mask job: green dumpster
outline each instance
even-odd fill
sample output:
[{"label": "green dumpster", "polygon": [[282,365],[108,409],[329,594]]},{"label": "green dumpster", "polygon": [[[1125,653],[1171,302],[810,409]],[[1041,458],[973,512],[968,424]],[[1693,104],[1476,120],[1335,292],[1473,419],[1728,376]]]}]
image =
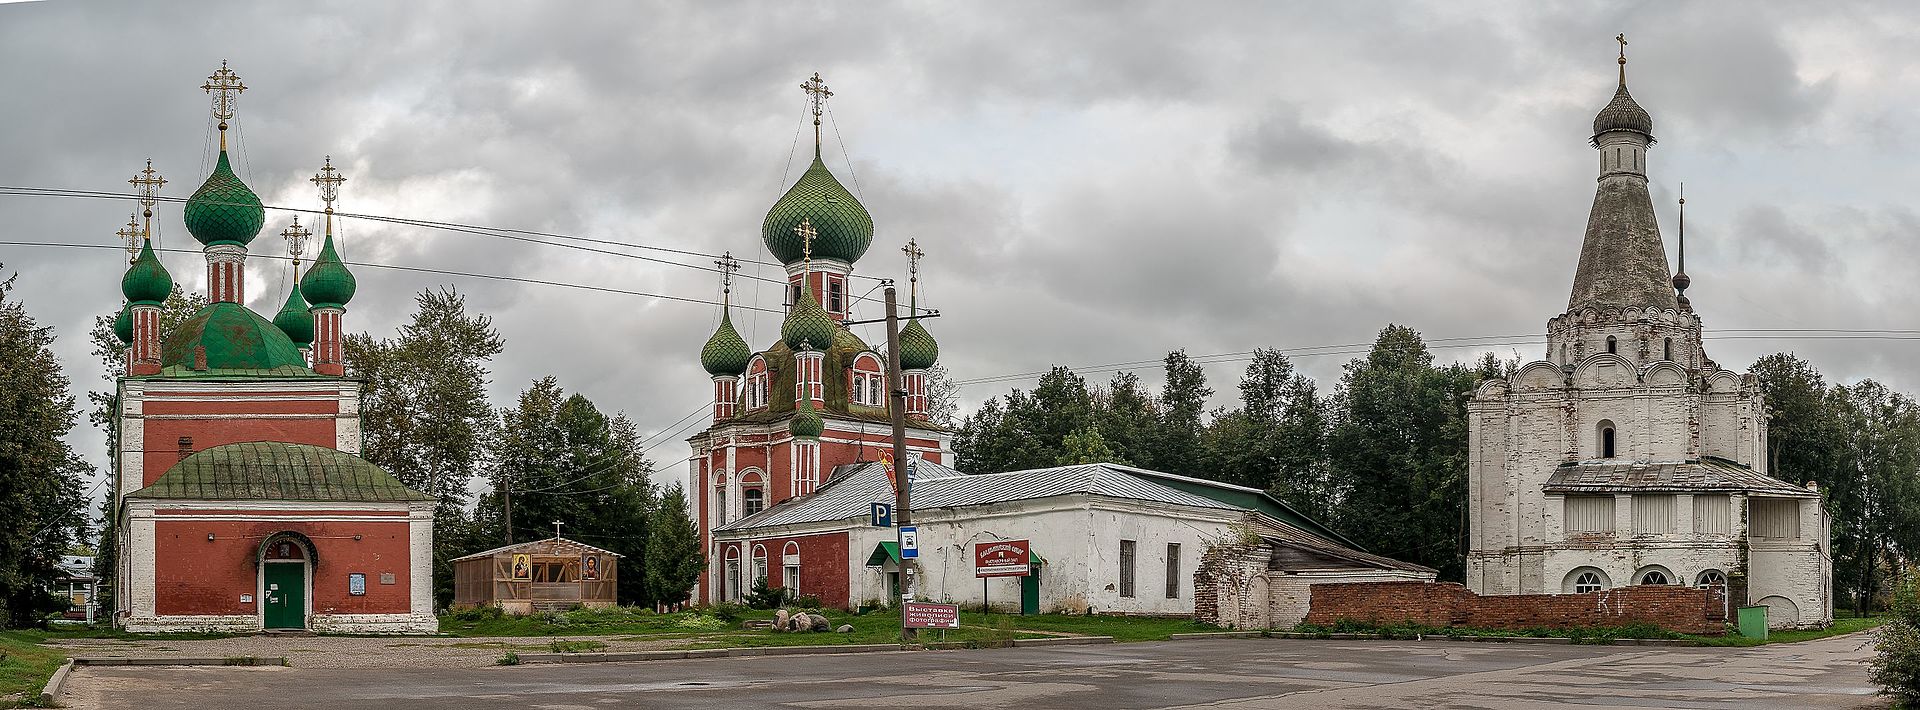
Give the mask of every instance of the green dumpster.
[{"label": "green dumpster", "polygon": [[1764,641],[1768,636],[1767,613],[1769,607],[1762,606],[1747,606],[1739,607],[1737,616],[1738,630],[1741,636]]}]

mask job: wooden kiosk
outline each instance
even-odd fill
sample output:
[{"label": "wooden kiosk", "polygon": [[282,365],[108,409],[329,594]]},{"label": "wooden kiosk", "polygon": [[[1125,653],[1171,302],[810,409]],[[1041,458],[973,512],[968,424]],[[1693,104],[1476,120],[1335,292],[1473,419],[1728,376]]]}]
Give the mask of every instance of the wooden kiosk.
[{"label": "wooden kiosk", "polygon": [[565,610],[577,605],[598,608],[615,606],[619,554],[560,537],[505,546],[455,559],[452,563],[455,574],[454,604],[480,606],[495,605],[509,613],[523,615],[536,611]]}]

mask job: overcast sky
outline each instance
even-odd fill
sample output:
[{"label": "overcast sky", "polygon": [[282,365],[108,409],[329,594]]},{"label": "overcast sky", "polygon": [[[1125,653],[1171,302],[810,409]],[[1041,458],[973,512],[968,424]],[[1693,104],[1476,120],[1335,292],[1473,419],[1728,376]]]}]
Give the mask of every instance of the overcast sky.
[{"label": "overcast sky", "polygon": [[[1589,122],[1613,91],[1617,32],[1629,36],[1629,86],[1656,123],[1649,173],[1671,254],[1678,183],[1688,183],[1690,297],[1710,328],[1918,329],[1920,221],[1912,205],[1920,177],[1920,13],[1907,4],[1098,2],[780,3],[243,2],[227,4],[51,2],[0,6],[0,185],[119,191],[147,156],[169,180],[165,195],[188,196],[211,168],[212,122],[200,83],[226,58],[250,87],[239,102],[237,169],[269,206],[318,207],[309,177],[328,153],[345,174],[341,210],[525,229],[769,260],[757,232],[766,210],[806,165],[801,79],[818,70],[833,89],[827,163],[875,215],[876,239],[857,274],[903,276],[902,242],[915,237],[925,250],[923,302],[944,312],[929,324],[956,379],[1150,359],[1180,347],[1193,354],[1367,342],[1390,321],[1439,339],[1521,335],[1525,344],[1491,350],[1539,358],[1546,320],[1564,309],[1596,174]],[[494,318],[508,345],[493,367],[496,405],[544,374],[655,431],[703,407],[711,389],[696,354],[718,317],[713,306],[558,287],[360,268],[346,327],[386,337],[411,314],[414,291],[451,283]],[[349,220],[340,239],[345,258],[714,299],[712,273],[633,259],[394,224]],[[120,251],[0,246],[3,273],[19,273],[15,297],[59,334],[57,349],[79,389],[104,388],[85,336],[92,318],[119,308]],[[1876,379],[1920,390],[1920,341],[1720,339],[1707,349],[1724,366],[1744,368],[1765,352],[1796,350],[1836,380]],[[112,244],[132,205],[125,201],[0,196],[0,239]],[[248,275],[249,305],[270,316],[287,289],[283,262],[255,260]],[[738,313],[735,321],[758,348],[777,337],[777,316]],[[185,287],[205,289],[202,258],[174,253],[163,258]],[[254,253],[278,255],[289,212],[271,211]],[[160,207],[163,245],[194,246],[174,205]],[[675,480],[684,474],[684,434],[650,453]],[[1348,353],[1296,360],[1330,389]],[[777,309],[779,289],[746,279],[736,299]],[[1207,373],[1226,404],[1242,364],[1226,361]],[[1029,379],[965,387],[964,410]],[[102,437],[90,429],[72,438],[97,463]],[[702,257],[618,249],[707,267]],[[1442,359],[1474,357],[1488,348],[1437,350]],[[748,265],[744,275],[777,278],[778,267]]]}]

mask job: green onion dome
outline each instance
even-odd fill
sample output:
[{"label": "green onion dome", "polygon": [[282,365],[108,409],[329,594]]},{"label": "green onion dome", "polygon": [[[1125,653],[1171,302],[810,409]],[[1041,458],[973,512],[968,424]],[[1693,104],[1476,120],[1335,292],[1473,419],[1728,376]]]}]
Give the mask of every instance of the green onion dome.
[{"label": "green onion dome", "polygon": [[840,351],[849,355],[849,363],[851,359],[851,354],[869,350],[868,346],[859,336],[843,325],[837,325],[831,350]]},{"label": "green onion dome", "polygon": [[222,149],[214,171],[184,205],[184,216],[187,228],[202,245],[228,244],[245,245],[256,237],[264,223],[264,210],[258,196],[232,172],[227,152]]},{"label": "green onion dome", "polygon": [[833,344],[838,325],[813,296],[809,286],[804,284],[797,303],[791,309],[781,328],[782,339],[792,350],[799,351],[804,344],[816,351],[824,351]]},{"label": "green onion dome", "polygon": [[352,298],[357,287],[357,281],[337,255],[331,234],[329,233],[317,258],[301,281],[304,297],[315,307],[343,308]]},{"label": "green onion dome", "polygon": [[152,304],[156,305],[165,301],[171,293],[174,284],[167,270],[154,253],[150,242],[145,242],[138,256],[123,276],[122,293],[130,303]]},{"label": "green onion dome", "polygon": [[899,334],[900,366],[903,370],[922,370],[930,368],[935,364],[939,353],[938,344],[917,318],[912,318]]},{"label": "green onion dome", "polygon": [[785,263],[794,263],[803,257],[803,239],[793,231],[806,220],[818,232],[812,243],[812,255],[816,258],[834,259],[850,263],[858,260],[871,245],[874,229],[872,217],[853,195],[849,193],[816,156],[811,166],[800,178],[771,208],[763,223],[763,240],[773,255]]},{"label": "green onion dome", "polygon": [[716,330],[703,347],[700,356],[702,366],[711,376],[738,376],[746,370],[753,353],[731,323],[729,313],[723,309],[723,318]]},{"label": "green onion dome", "polygon": [[306,360],[283,330],[239,303],[217,302],[204,307],[170,334],[162,348],[162,366],[195,369],[198,351],[204,351],[207,370],[273,370],[277,368],[295,368],[284,372],[305,372]]},{"label": "green onion dome", "polygon": [[129,303],[118,314],[113,325],[115,336],[124,344],[131,344],[133,340],[133,327],[131,309],[133,304]]},{"label": "green onion dome", "polygon": [[818,439],[824,430],[824,422],[814,407],[811,399],[804,399],[801,406],[797,408],[796,414],[789,422],[789,432],[797,438]]},{"label": "green onion dome", "polygon": [[312,344],[315,327],[315,320],[302,294],[299,284],[295,283],[290,291],[287,301],[276,315],[272,321],[295,345],[304,347]]}]

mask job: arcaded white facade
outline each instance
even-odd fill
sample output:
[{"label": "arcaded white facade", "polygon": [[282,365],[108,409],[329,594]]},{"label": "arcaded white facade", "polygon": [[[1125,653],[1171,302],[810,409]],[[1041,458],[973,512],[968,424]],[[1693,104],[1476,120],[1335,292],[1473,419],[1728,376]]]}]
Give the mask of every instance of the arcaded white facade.
[{"label": "arcaded white facade", "polygon": [[1817,489],[1768,476],[1766,412],[1755,377],[1720,368],[1702,350],[1700,319],[1685,295],[1684,252],[1679,273],[1670,272],[1647,186],[1646,151],[1652,145],[1651,120],[1626,93],[1624,74],[1613,101],[1596,119],[1593,146],[1602,152],[1601,172],[1568,308],[1549,322],[1545,359],[1522,366],[1511,378],[1485,381],[1470,400],[1468,587],[1479,594],[1574,593],[1644,583],[1724,587],[1730,605],[1766,605],[1774,627],[1819,626],[1832,622],[1830,524]]}]

